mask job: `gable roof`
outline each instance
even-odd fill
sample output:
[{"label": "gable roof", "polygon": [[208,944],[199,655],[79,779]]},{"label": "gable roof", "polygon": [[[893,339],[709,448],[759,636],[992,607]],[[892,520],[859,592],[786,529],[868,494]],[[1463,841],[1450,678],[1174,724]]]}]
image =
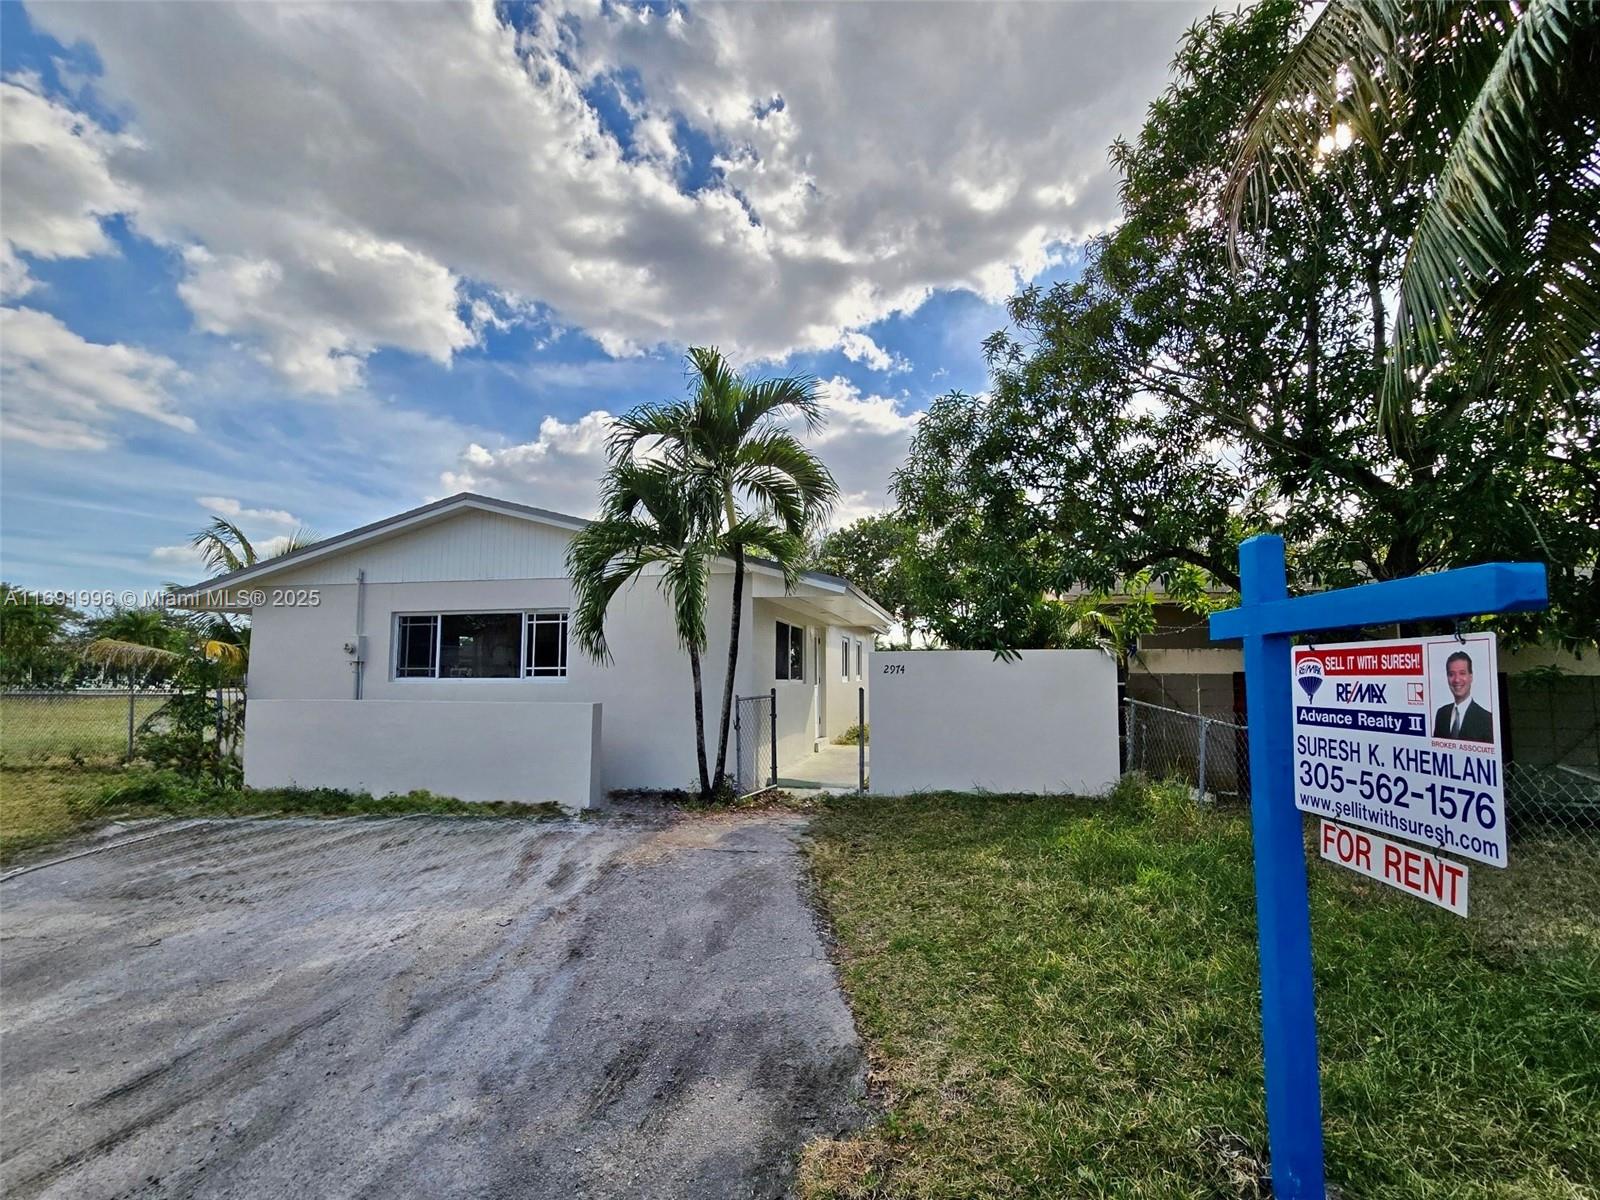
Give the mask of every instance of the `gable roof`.
[{"label": "gable roof", "polygon": [[[468,510],[477,510],[531,521],[577,532],[592,524],[588,519],[470,492],[462,492],[334,536],[286,554],[267,559],[175,591],[172,598],[180,605],[213,606],[235,587],[425,525],[431,524]],[[848,593],[880,616],[886,628],[894,619],[875,601],[844,578],[817,571],[801,572],[801,580],[829,591]],[[768,559],[749,557],[746,565],[779,573],[779,565]]]}]

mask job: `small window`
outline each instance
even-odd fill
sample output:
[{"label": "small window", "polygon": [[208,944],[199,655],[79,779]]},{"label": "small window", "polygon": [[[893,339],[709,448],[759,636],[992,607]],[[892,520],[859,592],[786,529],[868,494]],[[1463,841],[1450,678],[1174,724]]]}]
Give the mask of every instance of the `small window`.
[{"label": "small window", "polygon": [[438,615],[402,616],[398,618],[396,677],[433,677],[436,673],[437,661]]},{"label": "small window", "polygon": [[857,680],[861,680],[864,676],[864,659],[863,642],[860,638],[855,640],[855,676]]},{"label": "small window", "polygon": [[527,617],[528,624],[527,649],[527,675],[535,677],[564,677],[567,673],[567,649],[568,615],[566,611],[530,612]]},{"label": "small window", "polygon": [[847,636],[841,639],[841,657],[840,664],[841,680],[848,682],[850,678],[851,648],[851,639]]},{"label": "small window", "polygon": [[778,621],[776,625],[775,660],[775,678],[780,680],[800,681],[804,679],[804,628]]}]

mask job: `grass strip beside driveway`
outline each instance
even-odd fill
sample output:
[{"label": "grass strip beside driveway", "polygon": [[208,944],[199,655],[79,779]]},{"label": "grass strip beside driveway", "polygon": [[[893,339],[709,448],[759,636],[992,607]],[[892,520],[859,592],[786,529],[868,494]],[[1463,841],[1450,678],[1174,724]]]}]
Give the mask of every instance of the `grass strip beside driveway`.
[{"label": "grass strip beside driveway", "polygon": [[11,865],[23,856],[39,856],[68,839],[116,820],[186,817],[306,817],[395,816],[417,814],[482,818],[549,819],[562,814],[555,804],[483,803],[467,802],[422,791],[382,796],[324,788],[257,789],[227,786],[142,767],[4,766],[0,767],[0,864]]},{"label": "grass strip beside driveway", "polygon": [[[1111,799],[1083,800],[998,796],[836,797],[814,822],[812,859],[821,897],[837,930],[843,982],[866,1040],[886,1112],[876,1126],[853,1138],[810,1146],[802,1174],[809,1197],[1203,1197],[1263,1195],[1266,1158],[1250,838],[1245,814],[1197,810],[1185,790],[1126,783]],[[1529,890],[1577,896],[1585,911],[1566,914],[1561,938],[1507,939],[1515,919],[1464,921],[1330,866],[1311,864],[1311,888],[1330,1179],[1349,1197],[1586,1197],[1600,1184],[1600,931],[1590,887],[1550,876]]]}]

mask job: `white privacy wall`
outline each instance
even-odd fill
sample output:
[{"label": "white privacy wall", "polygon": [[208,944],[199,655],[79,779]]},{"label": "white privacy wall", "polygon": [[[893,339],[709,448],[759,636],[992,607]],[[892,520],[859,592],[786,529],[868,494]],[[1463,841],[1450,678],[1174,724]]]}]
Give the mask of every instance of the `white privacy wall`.
[{"label": "white privacy wall", "polygon": [[871,752],[871,791],[883,795],[932,790],[1096,794],[1111,787],[1120,776],[1116,667],[1112,657],[1093,650],[1024,651],[1016,661],[1000,661],[989,651],[879,652],[872,657]]},{"label": "white privacy wall", "polygon": [[327,787],[381,795],[423,789],[465,801],[555,802],[569,809],[591,808],[601,800],[601,704],[577,702],[496,700],[439,702],[430,700],[252,700],[249,704],[244,762],[246,784],[252,787]]}]

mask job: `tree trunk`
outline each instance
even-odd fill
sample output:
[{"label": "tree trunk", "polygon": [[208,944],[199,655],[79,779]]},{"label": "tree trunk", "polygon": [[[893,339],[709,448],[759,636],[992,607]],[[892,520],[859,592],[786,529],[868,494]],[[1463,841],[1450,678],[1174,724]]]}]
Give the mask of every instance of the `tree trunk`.
[{"label": "tree trunk", "polygon": [[705,724],[701,663],[699,650],[692,646],[688,650],[693,679],[697,761],[702,799],[708,799],[712,793],[704,740]]},{"label": "tree trunk", "polygon": [[725,777],[726,753],[736,681],[736,670],[742,622],[742,598],[745,570],[742,546],[734,545],[735,571],[733,589],[730,641],[720,723],[715,776],[715,786],[720,792]]}]

